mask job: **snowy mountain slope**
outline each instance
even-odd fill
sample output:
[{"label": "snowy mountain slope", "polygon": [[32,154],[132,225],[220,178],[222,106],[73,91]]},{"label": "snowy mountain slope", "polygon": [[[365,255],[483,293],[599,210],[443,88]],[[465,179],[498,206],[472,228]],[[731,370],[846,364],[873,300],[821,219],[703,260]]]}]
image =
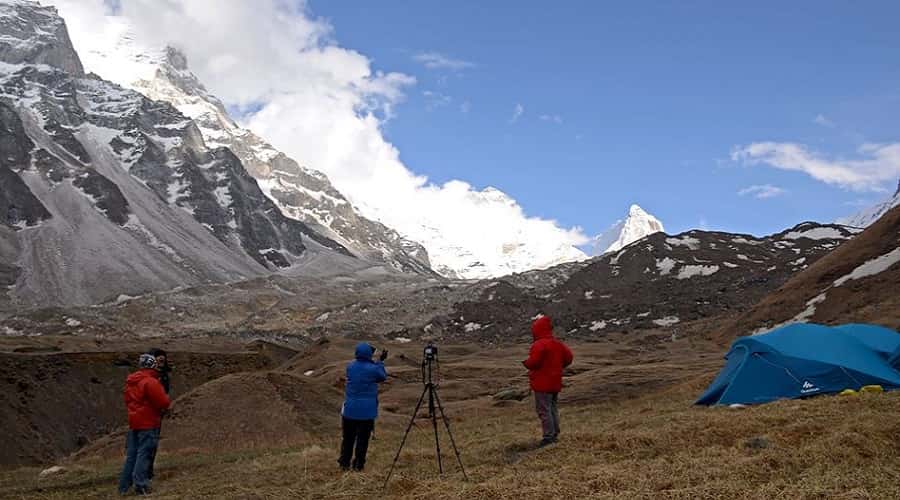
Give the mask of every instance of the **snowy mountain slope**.
[{"label": "snowy mountain slope", "polygon": [[226,148],[207,148],[196,125],[174,108],[95,77],[85,77],[62,22],[53,9],[18,0],[0,6],[0,54],[8,59],[0,62],[0,216],[0,251],[9,299],[13,305],[89,304],[125,293],[138,293],[198,283],[232,281],[292,267],[311,247],[316,252],[350,255],[345,248],[298,221],[286,218],[262,192],[236,156]]},{"label": "snowy mountain slope", "polygon": [[[426,214],[413,214],[379,210],[366,200],[364,193],[353,200],[340,192],[319,172],[301,166],[295,161],[276,150],[261,138],[236,124],[220,101],[210,94],[188,68],[184,57],[179,51],[171,49],[159,50],[144,45],[132,35],[126,21],[112,17],[112,28],[118,42],[103,44],[88,40],[86,46],[97,47],[86,54],[86,66],[104,77],[156,99],[167,101],[195,120],[208,143],[228,146],[241,159],[269,197],[275,201],[285,214],[319,228],[357,254],[373,260],[383,261],[399,269],[427,273],[429,267],[448,277],[481,278],[508,274],[586,258],[582,252],[570,245],[554,245],[550,248],[527,227],[510,228],[510,236],[498,244],[484,244],[485,238],[467,225]],[[521,209],[508,196],[496,189],[487,188],[471,194],[486,211]]]},{"label": "snowy mountain slope", "polygon": [[849,226],[864,228],[872,224],[893,208],[900,205],[900,181],[898,181],[898,186],[896,191],[893,196],[885,201],[863,210],[851,216],[843,218],[837,220],[836,223]]},{"label": "snowy mountain slope", "polygon": [[617,221],[610,229],[594,238],[592,255],[598,256],[610,252],[615,252],[634,242],[652,234],[665,231],[662,223],[652,215],[643,210],[640,206],[633,204],[629,209],[628,214],[624,220]]},{"label": "snowy mountain slope", "polygon": [[223,103],[209,92],[188,67],[188,61],[182,52],[170,47],[159,50],[146,47],[134,38],[127,23],[112,17],[111,28],[117,36],[117,43],[88,53],[89,68],[119,84],[137,91],[152,99],[170,103],[195,122],[209,147],[227,147],[237,155],[251,175],[257,179],[264,193],[289,217],[306,223],[317,231],[339,242],[358,256],[376,262],[383,262],[398,270],[432,275],[427,250],[417,243],[403,237],[395,231],[378,222],[366,218],[335,188],[324,174],[300,165],[248,130],[241,128],[230,116]]}]

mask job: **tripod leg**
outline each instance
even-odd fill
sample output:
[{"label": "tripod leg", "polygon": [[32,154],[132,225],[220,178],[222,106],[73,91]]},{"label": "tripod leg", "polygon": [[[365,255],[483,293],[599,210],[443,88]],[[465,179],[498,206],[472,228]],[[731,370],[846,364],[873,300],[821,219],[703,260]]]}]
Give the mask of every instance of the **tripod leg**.
[{"label": "tripod leg", "polygon": [[418,401],[405,432],[400,445],[394,458],[388,475],[385,480],[383,487],[385,489],[390,479],[403,447],[407,439],[409,433],[415,421],[415,419],[424,400],[428,387],[426,387],[423,391]]},{"label": "tripod leg", "polygon": [[457,447],[450,428],[449,421],[446,415],[436,390],[435,388],[433,391],[436,402],[449,437],[459,465],[464,477],[466,481],[468,481],[468,477],[464,468],[459,451]]},{"label": "tripod leg", "polygon": [[439,474],[443,474],[442,461],[438,431],[437,420],[437,413],[435,407],[436,390],[432,384],[428,384],[429,396],[429,411],[433,426],[435,441],[437,461],[439,469]]}]

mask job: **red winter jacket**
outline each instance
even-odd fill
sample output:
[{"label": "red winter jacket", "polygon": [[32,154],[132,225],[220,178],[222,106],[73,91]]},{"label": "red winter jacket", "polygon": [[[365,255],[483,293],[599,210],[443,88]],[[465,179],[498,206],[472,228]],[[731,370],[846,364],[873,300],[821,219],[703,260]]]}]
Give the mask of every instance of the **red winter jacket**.
[{"label": "red winter jacket", "polygon": [[563,368],[570,365],[574,359],[571,351],[565,344],[553,337],[551,319],[547,316],[541,316],[532,323],[532,330],[534,341],[531,347],[528,359],[522,362],[529,371],[530,384],[532,391],[539,392],[559,393],[562,388],[562,378]]},{"label": "red winter jacket", "polygon": [[161,424],[161,417],[162,411],[168,409],[170,405],[170,400],[158,379],[158,372],[153,369],[142,369],[129,375],[126,381],[124,392],[124,398],[127,409],[129,427],[133,430],[146,430],[159,428]]}]

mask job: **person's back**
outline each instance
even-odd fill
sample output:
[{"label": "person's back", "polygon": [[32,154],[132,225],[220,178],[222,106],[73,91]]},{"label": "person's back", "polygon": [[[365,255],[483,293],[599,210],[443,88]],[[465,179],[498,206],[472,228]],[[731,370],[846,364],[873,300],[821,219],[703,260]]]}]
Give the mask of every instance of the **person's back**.
[{"label": "person's back", "polygon": [[562,389],[563,370],[573,362],[573,355],[571,351],[565,344],[553,337],[551,319],[547,316],[540,316],[532,324],[533,343],[528,358],[522,363],[529,371],[530,386],[535,395],[536,410],[541,421],[543,434],[541,445],[546,445],[557,441],[560,430],[557,405],[558,399],[558,394]]},{"label": "person's back", "polygon": [[[359,343],[355,350],[355,360],[347,365],[346,374],[345,400],[342,409],[342,429],[343,433],[339,463],[342,469],[347,470],[352,466],[357,471],[363,470],[365,464],[368,444],[378,413],[378,384],[386,381],[387,375],[383,362],[387,355],[387,351],[382,351],[381,359],[377,362],[373,361],[374,348],[366,343]],[[355,460],[351,461],[355,452]]]},{"label": "person's back", "polygon": [[127,377],[123,394],[128,416],[129,430],[126,439],[126,460],[120,476],[119,493],[124,495],[134,484],[136,493],[149,493],[149,480],[148,473],[158,443],[162,412],[170,407],[171,402],[158,379],[156,358],[149,354],[142,354],[139,361],[140,369]]}]

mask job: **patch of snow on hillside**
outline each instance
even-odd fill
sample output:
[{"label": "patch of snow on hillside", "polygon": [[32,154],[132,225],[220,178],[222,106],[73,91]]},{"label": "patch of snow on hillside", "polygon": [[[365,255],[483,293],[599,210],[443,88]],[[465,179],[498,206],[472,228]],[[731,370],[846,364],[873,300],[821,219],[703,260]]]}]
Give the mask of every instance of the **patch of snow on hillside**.
[{"label": "patch of snow on hillside", "polygon": [[888,269],[895,264],[900,261],[900,247],[886,254],[868,261],[854,269],[852,272],[834,281],[834,286],[841,286],[848,281],[862,278],[878,274]]},{"label": "patch of snow on hillside", "polygon": [[826,299],[826,293],[823,292],[815,297],[806,302],[807,308],[792,319],[789,323],[802,322],[807,322],[815,313],[816,309],[816,305],[822,302]]},{"label": "patch of snow on hillside", "polygon": [[715,265],[711,266],[697,265],[686,265],[680,269],[676,279],[682,280],[691,278],[695,276],[706,276],[711,275],[719,271],[719,266]]},{"label": "patch of snow on hillside", "polygon": [[669,275],[674,267],[678,262],[668,257],[664,257],[666,258],[656,260],[656,264],[659,271],[660,271],[660,275]]},{"label": "patch of snow on hillside", "polygon": [[231,196],[229,187],[226,185],[224,186],[218,186],[214,189],[213,193],[217,201],[220,206],[227,209],[231,206],[233,200]]},{"label": "patch of snow on hillside", "polygon": [[689,236],[684,236],[680,238],[667,238],[666,242],[674,246],[686,246],[692,250],[699,250],[700,246],[700,240]]},{"label": "patch of snow on hillside", "polygon": [[671,326],[680,322],[680,318],[676,316],[667,316],[663,318],[657,319],[651,321],[656,325],[664,327]]},{"label": "patch of snow on hillside", "polygon": [[471,333],[482,329],[483,327],[481,324],[473,322],[468,322],[464,327],[466,332]]},{"label": "patch of snow on hillside", "polygon": [[804,231],[793,231],[786,234],[783,238],[790,240],[794,240],[804,238],[815,240],[830,239],[846,239],[842,232],[835,228],[829,227],[818,227]]},{"label": "patch of snow on hillside", "polygon": [[588,328],[592,331],[598,331],[602,329],[605,329],[607,325],[606,321],[600,320],[602,321],[596,321],[592,322],[592,325]]},{"label": "patch of snow on hillside", "polygon": [[736,264],[735,264],[725,261],[727,262],[723,262],[723,265],[726,267],[731,268],[735,268],[740,267]]},{"label": "patch of snow on hillside", "polygon": [[594,298],[595,291],[593,290],[589,290],[584,292],[584,298],[588,300],[590,300]]}]

